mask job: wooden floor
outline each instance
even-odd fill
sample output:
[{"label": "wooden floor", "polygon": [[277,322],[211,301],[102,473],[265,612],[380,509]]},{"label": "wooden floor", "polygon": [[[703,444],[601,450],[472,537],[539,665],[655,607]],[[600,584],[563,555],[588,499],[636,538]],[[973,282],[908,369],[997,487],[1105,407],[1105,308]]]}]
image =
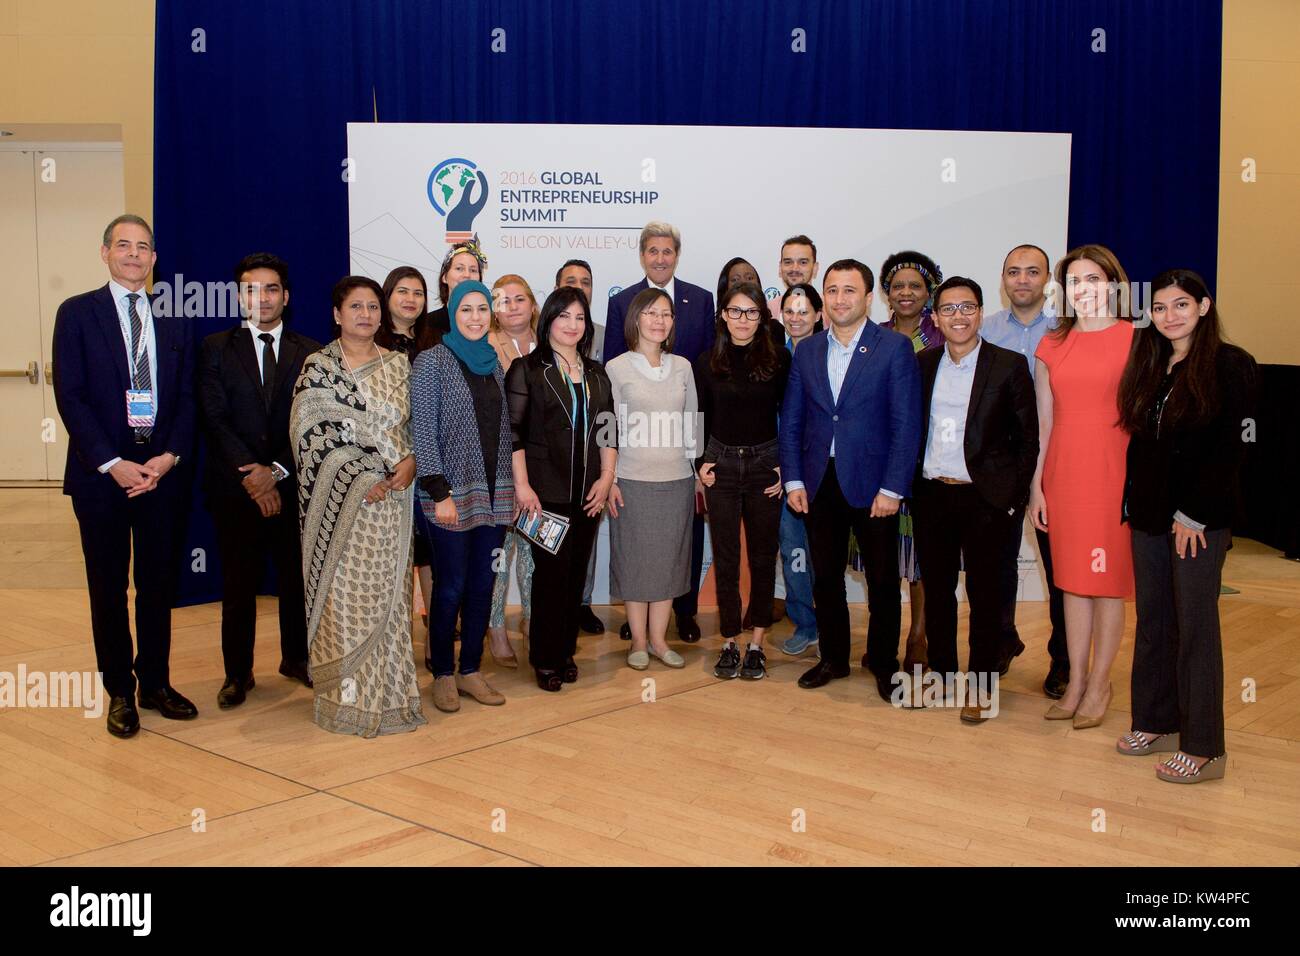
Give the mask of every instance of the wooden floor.
[{"label": "wooden floor", "polygon": [[[1028,648],[1003,682],[1000,717],[985,726],[962,725],[952,710],[898,711],[880,701],[862,672],[821,691],[800,691],[795,682],[805,665],[769,648],[770,680],[717,682],[711,674],[718,638],[684,650],[687,669],[632,672],[616,633],[622,609],[600,609],[611,632],[580,643],[581,680],[556,695],[538,691],[525,672],[502,672],[487,658],[484,668],[510,701],[501,709],[467,702],[456,716],[434,710],[421,667],[427,726],[412,734],[368,740],[334,736],[311,723],[311,691],[280,678],[274,600],[260,604],[257,687],[243,707],[224,713],[214,703],[222,679],[218,605],[183,608],[174,615],[172,682],[201,708],[197,721],[170,722],[143,711],[143,732],[128,742],[109,737],[102,721],[65,709],[0,709],[0,863],[11,865],[201,864],[318,865],[976,864],[1035,865],[1110,864],[1297,865],[1300,851],[1300,567],[1253,542],[1240,541],[1229,558],[1225,581],[1241,593],[1222,598],[1229,762],[1226,781],[1179,788],[1154,779],[1153,759],[1117,756],[1113,740],[1128,728],[1132,614],[1117,667],[1114,705],[1102,728],[1082,732],[1044,719],[1046,605],[1022,604],[1018,620]],[[0,672],[92,670],[94,661],[75,522],[57,490],[0,490]],[[1243,703],[1241,686],[1248,677],[1257,685],[1257,702]],[[704,614],[705,635],[716,627],[716,615]]]}]

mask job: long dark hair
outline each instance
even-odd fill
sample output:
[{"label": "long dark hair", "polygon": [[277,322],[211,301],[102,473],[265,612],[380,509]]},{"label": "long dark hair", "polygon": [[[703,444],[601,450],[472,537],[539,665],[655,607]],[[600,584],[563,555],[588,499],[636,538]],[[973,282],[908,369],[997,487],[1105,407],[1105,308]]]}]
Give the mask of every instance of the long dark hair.
[{"label": "long dark hair", "polygon": [[549,330],[554,321],[566,308],[575,303],[581,305],[585,319],[584,334],[578,345],[579,358],[587,358],[594,335],[593,323],[589,304],[586,295],[578,286],[561,286],[550,293],[543,304],[536,332],[538,341],[536,351],[541,353],[544,359],[554,362],[553,350],[549,342]]},{"label": "long dark hair", "polygon": [[[1224,342],[1219,314],[1203,279],[1194,270],[1172,269],[1161,273],[1152,282],[1151,295],[1168,288],[1178,288],[1199,303],[1210,298],[1210,306],[1205,315],[1200,317],[1192,333],[1188,354],[1181,362],[1182,372],[1167,399],[1162,414],[1165,420],[1193,422],[1205,420],[1216,411],[1220,398],[1215,361]],[[1150,322],[1146,327],[1136,328],[1130,354],[1118,391],[1120,424],[1131,434],[1148,430],[1152,410],[1159,399],[1159,392],[1172,351],[1172,343]]]},{"label": "long dark hair", "polygon": [[428,289],[427,284],[421,272],[413,266],[399,266],[389,273],[382,286],[384,308],[382,324],[375,337],[378,344],[383,348],[394,349],[396,332],[392,319],[391,310],[387,307],[391,296],[400,282],[405,279],[417,279],[424,291],[425,302],[411,329],[411,337],[418,346],[422,338],[426,337],[425,328],[429,323],[427,306],[428,300]]},{"label": "long dark hair", "polygon": [[715,321],[716,325],[715,341],[710,356],[710,369],[717,378],[727,378],[731,376],[730,355],[731,336],[724,316],[726,307],[738,296],[742,295],[750,299],[760,312],[759,323],[748,351],[748,369],[750,381],[768,381],[780,366],[771,329],[771,320],[766,300],[758,287],[747,282],[725,289],[719,297]]}]

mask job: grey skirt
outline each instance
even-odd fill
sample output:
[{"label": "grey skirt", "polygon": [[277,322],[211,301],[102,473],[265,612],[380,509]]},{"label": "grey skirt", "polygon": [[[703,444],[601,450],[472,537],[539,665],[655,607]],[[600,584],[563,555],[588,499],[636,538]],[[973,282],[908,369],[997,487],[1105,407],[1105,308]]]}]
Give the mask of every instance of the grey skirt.
[{"label": "grey skirt", "polygon": [[610,516],[610,597],[612,601],[653,602],[675,598],[689,590],[695,482],[693,477],[661,482],[618,480],[624,503],[617,518]]}]

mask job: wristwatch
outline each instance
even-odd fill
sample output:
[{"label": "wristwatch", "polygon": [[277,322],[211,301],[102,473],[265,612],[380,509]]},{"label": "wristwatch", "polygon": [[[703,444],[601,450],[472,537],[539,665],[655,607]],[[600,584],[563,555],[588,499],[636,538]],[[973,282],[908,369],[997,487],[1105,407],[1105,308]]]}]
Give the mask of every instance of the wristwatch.
[{"label": "wristwatch", "polygon": [[166,453],[172,455],[174,459],[174,463],[173,467],[179,466],[181,463],[181,456],[174,452],[169,451]]},{"label": "wristwatch", "polygon": [[277,483],[287,477],[289,473],[288,471],[277,463],[272,463],[271,470],[273,478]]}]

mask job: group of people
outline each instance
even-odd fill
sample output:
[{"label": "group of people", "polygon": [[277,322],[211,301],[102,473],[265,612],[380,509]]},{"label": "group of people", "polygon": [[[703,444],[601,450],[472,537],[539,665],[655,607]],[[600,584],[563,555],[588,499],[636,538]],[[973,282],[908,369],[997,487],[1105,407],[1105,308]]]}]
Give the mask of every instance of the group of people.
[{"label": "group of people", "polygon": [[[252,688],[256,596],[268,557],[278,577],[282,674],[314,688],[316,723],[329,730],[372,737],[425,724],[411,639],[413,563],[428,612],[425,661],[437,710],[506,703],[481,670],[484,645],[500,667],[519,666],[503,620],[512,562],[522,601],[529,659],[538,687],[552,693],[577,680],[576,640],[589,621],[595,535],[609,513],[611,600],[625,604],[628,667],[686,666],[667,633],[694,644],[706,515],[713,549],[721,644],[713,674],[756,681],[767,674],[765,640],[778,612],[795,625],[781,651],[818,657],[797,683],[811,690],[850,675],[850,618],[844,578],[851,561],[865,573],[868,613],[864,666],[882,698],[904,708],[935,704],[925,684],[976,725],[996,714],[973,678],[995,680],[1025,648],[1014,625],[1025,514],[1036,529],[1051,602],[1047,718],[1095,728],[1107,712],[1126,599],[1137,595],[1132,729],[1115,743],[1122,755],[1172,754],[1156,768],[1159,779],[1187,783],[1222,777],[1225,765],[1218,596],[1252,407],[1254,360],[1227,341],[1203,279],[1176,268],[1153,279],[1148,309],[1134,315],[1126,273],[1102,245],[1077,246],[1055,264],[1038,245],[1018,245],[1005,256],[1001,286],[1009,307],[986,316],[982,287],[913,249],[889,255],[879,271],[889,322],[870,321],[877,277],[866,263],[840,258],[822,272],[813,240],[795,235],[780,246],[781,296],[768,300],[753,264],[737,258],[724,265],[715,293],[677,277],[682,237],[670,223],[649,222],[639,237],[643,279],[610,298],[601,361],[593,358],[592,268],[578,259],[564,263],[542,305],[524,278],[508,273],[487,287],[487,259],[473,240],[450,249],[439,272],[437,311],[418,269],[396,268],[383,283],[348,275],[333,288],[334,339],[325,347],[284,325],[291,291],[286,263],[270,253],[250,254],[235,267],[243,321],[194,347],[179,322],[153,320],[145,285],[156,258],[149,224],[130,214],[114,220],[102,236],[109,285],[63,303],[55,327],[56,398],[71,439],[65,484],[82,530],[97,658],[110,698],[108,730],[129,737],[140,727],[136,703],[178,720],[198,712],[169,682],[170,624],[195,430],[207,435],[204,487],[216,523],[223,579],[221,708],[239,706]],[[969,612],[967,663],[959,663],[957,586],[963,569]],[[138,650],[133,662],[126,603],[127,567],[134,551]],[[909,581],[911,618],[900,664],[901,581]],[[786,586],[783,609],[774,602],[777,560]]]}]

